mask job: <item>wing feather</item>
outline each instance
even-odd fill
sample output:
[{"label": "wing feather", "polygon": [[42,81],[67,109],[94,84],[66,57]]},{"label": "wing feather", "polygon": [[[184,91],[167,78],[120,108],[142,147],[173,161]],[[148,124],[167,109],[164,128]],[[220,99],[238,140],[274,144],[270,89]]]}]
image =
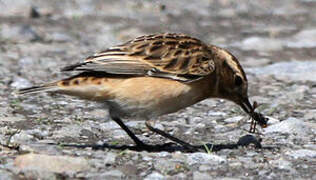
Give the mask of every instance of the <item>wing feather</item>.
[{"label": "wing feather", "polygon": [[124,44],[110,48],[101,52],[95,54],[89,57],[82,63],[77,64],[65,67],[61,70],[68,71],[100,71],[112,74],[120,74],[143,75],[156,77],[169,78],[181,81],[193,81],[198,79],[211,73],[215,70],[215,65],[213,59],[213,55],[208,46],[199,40],[182,34],[159,34],[155,35],[151,35],[139,37]]}]

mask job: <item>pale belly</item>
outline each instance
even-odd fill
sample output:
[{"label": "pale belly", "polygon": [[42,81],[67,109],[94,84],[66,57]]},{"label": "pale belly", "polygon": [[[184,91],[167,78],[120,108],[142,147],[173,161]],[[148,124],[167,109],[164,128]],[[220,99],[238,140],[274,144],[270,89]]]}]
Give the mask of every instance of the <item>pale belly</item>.
[{"label": "pale belly", "polygon": [[158,103],[156,102],[144,102],[140,103],[137,101],[118,101],[120,100],[106,101],[106,105],[110,108],[110,113],[119,117],[128,118],[150,119],[154,117],[155,117],[166,114],[175,112],[181,109],[189,106],[195,103],[196,102],[184,102],[180,100],[176,99],[170,99],[167,101],[162,101]]},{"label": "pale belly", "polygon": [[101,79],[102,83],[98,84],[94,83],[88,83],[76,86],[65,87],[61,87],[59,91],[61,93],[79,97],[85,99],[101,102],[106,104],[110,109],[110,113],[112,117],[132,117],[144,119],[148,119],[165,114],[172,113],[189,106],[209,97],[208,92],[211,92],[207,79],[190,83],[189,84],[167,79],[148,77],[135,77],[126,79],[105,78]]},{"label": "pale belly", "polygon": [[127,117],[143,119],[150,119],[154,117],[170,113],[172,113],[196,103],[206,98],[202,94],[200,89],[193,86],[175,81],[172,81],[164,79],[159,79],[155,78],[154,81],[146,81],[150,79],[133,79],[133,81],[129,83],[128,81],[123,83],[119,86],[118,86],[110,92],[115,95],[115,98],[106,101],[105,103],[109,106],[111,114],[115,116],[122,117]]}]

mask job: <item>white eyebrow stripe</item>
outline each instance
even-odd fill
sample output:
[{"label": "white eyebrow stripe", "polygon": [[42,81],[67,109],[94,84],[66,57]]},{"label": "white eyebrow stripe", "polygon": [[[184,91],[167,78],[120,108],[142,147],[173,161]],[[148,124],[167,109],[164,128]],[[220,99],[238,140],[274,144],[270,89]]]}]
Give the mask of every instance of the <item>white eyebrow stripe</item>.
[{"label": "white eyebrow stripe", "polygon": [[224,49],[220,49],[222,50],[219,50],[222,55],[223,56],[224,56],[226,60],[225,59],[226,64],[230,67],[233,72],[240,75],[245,80],[247,80],[244,72],[243,71],[241,66],[238,61],[234,60],[234,56],[225,50]]},{"label": "white eyebrow stripe", "polygon": [[225,61],[235,73],[240,72],[239,67],[239,66],[233,59],[231,54],[230,54],[225,50],[220,50],[222,55],[224,56],[226,60]]}]

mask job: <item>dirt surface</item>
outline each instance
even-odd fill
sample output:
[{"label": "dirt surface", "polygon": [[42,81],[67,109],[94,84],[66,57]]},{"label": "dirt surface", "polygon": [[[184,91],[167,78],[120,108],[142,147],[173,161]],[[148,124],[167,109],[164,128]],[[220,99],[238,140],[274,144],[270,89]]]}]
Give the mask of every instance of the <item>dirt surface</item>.
[{"label": "dirt surface", "polygon": [[[248,1],[218,0],[202,0],[193,2],[188,0],[157,1],[89,0],[0,0],[0,143],[0,179],[110,179],[221,179],[225,177],[235,179],[316,179],[316,132],[316,1],[310,0]],[[270,118],[269,127],[265,129],[259,129],[263,146],[271,149],[256,149],[251,146],[237,149],[208,153],[199,153],[163,152],[157,153],[111,150],[93,150],[89,148],[82,149],[49,144],[70,143],[85,144],[89,143],[132,144],[131,140],[108,116],[107,110],[94,103],[52,93],[27,96],[18,96],[14,93],[17,89],[66,77],[60,70],[63,66],[78,62],[98,51],[138,36],[158,32],[182,32],[201,39],[205,42],[229,49],[240,61],[247,73],[249,84],[249,95],[252,101],[257,100],[261,105],[258,110]],[[216,99],[209,99],[175,113],[158,118],[156,122],[157,127],[193,144],[236,142],[241,136],[246,135],[249,128],[249,119],[234,103]],[[125,120],[127,124],[145,142],[157,144],[169,141],[148,131],[143,121]]]}]

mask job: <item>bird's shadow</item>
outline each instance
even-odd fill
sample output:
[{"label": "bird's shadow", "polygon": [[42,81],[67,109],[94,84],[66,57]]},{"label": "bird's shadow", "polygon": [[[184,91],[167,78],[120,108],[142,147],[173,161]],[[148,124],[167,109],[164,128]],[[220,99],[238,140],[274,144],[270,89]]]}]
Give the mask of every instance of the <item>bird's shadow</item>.
[{"label": "bird's shadow", "polygon": [[202,152],[214,152],[219,151],[225,149],[237,149],[238,147],[247,146],[252,144],[255,148],[260,149],[273,149],[274,147],[265,146],[265,147],[261,145],[261,139],[259,139],[252,135],[245,135],[240,138],[237,143],[223,144],[209,144],[209,143],[201,145],[193,145],[189,148],[184,146],[173,143],[167,143],[155,145],[149,145],[147,144],[142,146],[136,145],[111,145],[107,143],[101,144],[74,144],[52,143],[47,143],[50,145],[56,145],[64,147],[85,148],[91,148],[94,150],[103,150],[107,149],[118,150],[124,151],[122,150],[128,150],[140,152],[140,151],[157,152],[173,152],[178,151],[187,153]]}]

